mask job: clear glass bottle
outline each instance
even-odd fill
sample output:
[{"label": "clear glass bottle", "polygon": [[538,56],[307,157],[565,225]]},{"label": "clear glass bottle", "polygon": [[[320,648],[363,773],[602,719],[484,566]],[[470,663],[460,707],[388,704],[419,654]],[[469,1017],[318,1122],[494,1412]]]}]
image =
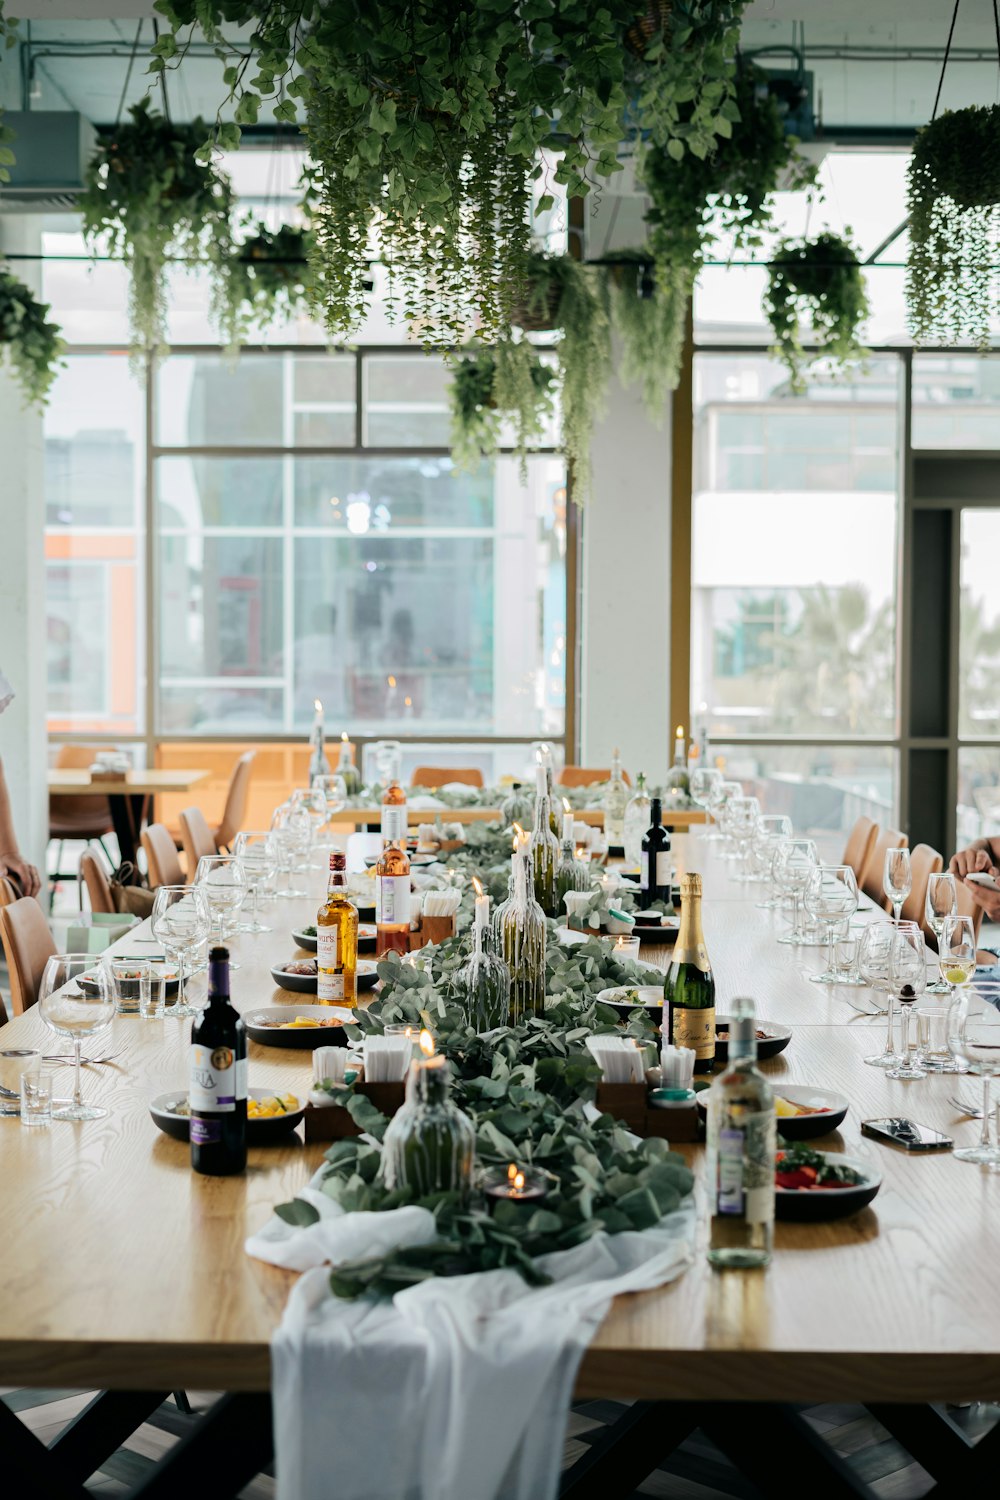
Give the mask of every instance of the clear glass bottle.
[{"label": "clear glass bottle", "polygon": [[409,949],[410,925],[410,861],[403,845],[395,840],[385,844],[376,867],[376,953],[379,957],[388,952],[408,953]]},{"label": "clear glass bottle", "polygon": [[575,858],[574,825],[574,817],[571,810],[564,813],[560,859],[556,872],[556,899],[559,915],[565,915],[564,897],[567,891],[589,891],[591,884],[590,866]]},{"label": "clear glass bottle", "polygon": [[624,840],[624,821],[628,798],[628,790],[623,779],[619,748],[615,747],[613,754],[610,778],[604,790],[602,801],[604,816],[604,829],[610,853],[622,848]]},{"label": "clear glass bottle", "polygon": [[329,882],[327,899],[317,913],[317,999],[320,1004],[334,1004],[354,1007],[357,1003],[358,910],[349,899],[347,891],[346,854],[335,851],[329,855]]},{"label": "clear glass bottle", "polygon": [[348,796],[356,795],[361,791],[362,783],[361,776],[354,763],[347,731],[341,733],[341,739],[338,762],[336,772],[344,780],[345,790]]},{"label": "clear glass bottle", "polygon": [[507,1025],[509,1020],[511,987],[511,974],[506,962],[492,950],[492,931],[477,909],[473,941],[473,951],[468,962],[458,973],[457,981],[465,997],[466,1014],[470,1024],[480,1033]]},{"label": "clear glass bottle", "polygon": [[514,894],[497,909],[494,918],[498,952],[507,965],[511,976],[510,1025],[516,1025],[530,1016],[543,1014],[545,1005],[546,965],[546,927],[544,913],[532,893],[531,854],[526,848],[513,855]]},{"label": "clear glass bottle", "polygon": [[772,1257],[774,1224],[776,1125],[772,1089],[757,1067],[756,1019],[752,1000],[735,999],[730,1024],[727,1068],[713,1082],[708,1097],[706,1179],[710,1220],[708,1260],[718,1268],[748,1268],[766,1266]]},{"label": "clear glass bottle", "polygon": [[536,794],[533,826],[530,843],[533,868],[534,896],[547,917],[555,917],[560,913],[556,893],[556,873],[560,857],[560,844],[551,827],[551,805],[547,787],[546,768],[539,766],[536,773]]},{"label": "clear glass bottle", "polygon": [[380,1172],[389,1190],[407,1189],[419,1198],[442,1192],[455,1192],[465,1201],[471,1194],[475,1157],[475,1131],[471,1119],[450,1100],[450,1070],[446,1059],[438,1053],[412,1063],[407,1081],[405,1102],[391,1120],[385,1132]]},{"label": "clear glass bottle", "polygon": [[675,753],[674,760],[666,779],[664,791],[664,799],[667,804],[684,805],[689,799],[690,785],[686,754],[686,745],[684,737],[683,726],[678,726],[675,737]]},{"label": "clear glass bottle", "polygon": [[626,868],[630,870],[638,869],[641,861],[642,841],[651,821],[650,814],[651,800],[646,790],[646,783],[644,774],[640,772],[637,777],[637,790],[627,804],[624,820],[624,863]]}]

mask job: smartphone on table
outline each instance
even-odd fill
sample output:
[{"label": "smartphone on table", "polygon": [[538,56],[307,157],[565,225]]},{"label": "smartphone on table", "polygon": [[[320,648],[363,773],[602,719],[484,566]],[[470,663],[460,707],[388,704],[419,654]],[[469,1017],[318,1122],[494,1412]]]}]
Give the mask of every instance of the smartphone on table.
[{"label": "smartphone on table", "polygon": [[910,1152],[927,1152],[953,1149],[954,1141],[948,1135],[905,1117],[885,1117],[861,1121],[861,1133],[867,1136]]}]

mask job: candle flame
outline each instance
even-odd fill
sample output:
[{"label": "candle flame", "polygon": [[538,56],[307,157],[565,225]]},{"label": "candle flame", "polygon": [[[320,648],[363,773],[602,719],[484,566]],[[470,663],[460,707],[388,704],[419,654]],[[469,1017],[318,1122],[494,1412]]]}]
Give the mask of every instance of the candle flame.
[{"label": "candle flame", "polygon": [[524,829],[516,822],[512,825],[518,841],[525,839],[526,835]]},{"label": "candle flame", "polygon": [[349,741],[348,731],[344,730],[341,735],[341,739],[342,743],[347,744]]},{"label": "candle flame", "polygon": [[510,1163],[508,1169],[508,1182],[513,1183],[518,1173],[518,1169],[515,1163]]},{"label": "candle flame", "polygon": [[678,725],[675,732],[676,738],[681,739],[684,737],[684,730],[683,725]]},{"label": "candle flame", "polygon": [[518,1172],[515,1176],[512,1184],[514,1191],[518,1192],[524,1189],[525,1181],[524,1173]]},{"label": "candle flame", "polygon": [[512,853],[516,854],[518,850],[519,846],[519,841],[516,832],[513,837],[512,844]]},{"label": "candle flame", "polygon": [[412,707],[412,698],[408,696],[404,698],[404,707]]},{"label": "candle flame", "polygon": [[428,1030],[424,1029],[420,1031],[419,1043],[420,1047],[425,1056],[429,1057],[434,1055],[436,1050],[434,1039]]},{"label": "candle flame", "polygon": [[477,896],[481,898],[484,893],[482,884],[477,877],[473,876],[472,880]]},{"label": "candle flame", "polygon": [[314,700],[314,708],[316,713],[318,714],[322,713],[322,703],[318,698]]},{"label": "candle flame", "polygon": [[562,805],[565,813],[569,813],[572,811],[570,803],[567,797],[562,797]]},{"label": "candle flame", "polygon": [[396,678],[390,674],[387,678],[387,683],[390,688],[395,689],[397,685]]}]

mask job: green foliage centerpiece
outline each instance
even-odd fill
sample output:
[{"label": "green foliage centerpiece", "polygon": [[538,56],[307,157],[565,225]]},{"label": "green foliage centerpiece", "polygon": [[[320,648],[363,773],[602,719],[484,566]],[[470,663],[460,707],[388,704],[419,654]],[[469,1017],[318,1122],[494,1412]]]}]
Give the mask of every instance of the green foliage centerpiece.
[{"label": "green foliage centerpiece", "polygon": [[906,179],[910,246],[906,277],[906,294],[914,338],[986,347],[1000,317],[1000,104],[945,112],[917,133]]},{"label": "green foliage centerpiece", "polygon": [[[781,241],[770,264],[764,307],[775,336],[775,352],[789,368],[793,393],[805,391],[804,367],[819,359],[829,360],[836,369],[861,361],[865,353],[859,334],[860,327],[869,314],[869,305],[862,270],[850,240],[827,231],[811,239]],[[808,350],[803,346],[801,324],[807,315],[815,338]]]},{"label": "green foliage centerpiece", "polygon": [[61,363],[61,357],[65,346],[58,325],[49,320],[50,306],[39,301],[27,286],[8,272],[0,272],[0,350],[22,390],[26,404],[44,404]]},{"label": "green foliage centerpiece", "polygon": [[106,237],[112,251],[122,254],[130,269],[129,311],[134,351],[137,355],[156,355],[166,344],[168,258],[207,262],[213,282],[213,306],[221,324],[229,321],[228,267],[233,253],[232,234],[233,195],[229,182],[213,163],[195,160],[208,129],[200,120],[181,126],[156,113],[144,101],[130,109],[130,121],[119,123],[111,134],[100,141],[86,171],[85,186],[80,199],[85,235],[92,245]]}]

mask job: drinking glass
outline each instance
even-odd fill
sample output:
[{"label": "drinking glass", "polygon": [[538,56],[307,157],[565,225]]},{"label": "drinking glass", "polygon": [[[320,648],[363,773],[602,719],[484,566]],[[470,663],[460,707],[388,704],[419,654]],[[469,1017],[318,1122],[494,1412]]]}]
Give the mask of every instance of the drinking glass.
[{"label": "drinking glass", "polygon": [[807,941],[807,935],[801,925],[800,917],[803,893],[818,863],[816,847],[812,840],[802,839],[791,839],[786,841],[776,860],[776,874],[780,889],[793,898],[793,919],[791,931],[778,939],[781,944],[799,945]]},{"label": "drinking glass", "polygon": [[756,797],[739,796],[731,798],[727,804],[726,811],[729,832],[735,848],[735,857],[742,867],[736,877],[739,881],[750,879],[747,862],[750,845],[760,816],[760,804]]},{"label": "drinking glass", "polygon": [[311,821],[307,812],[286,802],[276,810],[272,819],[271,831],[275,838],[278,870],[286,876],[286,886],[276,894],[285,899],[297,899],[306,897],[308,892],[293,886],[293,870],[302,867],[308,856],[311,833]]},{"label": "drinking glass", "polygon": [[721,852],[723,858],[734,859],[736,855],[731,822],[729,816],[729,803],[743,795],[742,783],[724,780],[721,785],[722,800],[720,804],[717,819],[724,846]]},{"label": "drinking glass", "polygon": [[154,966],[150,959],[129,959],[107,954],[101,959],[106,969],[117,1014],[150,1015],[151,997],[154,986],[160,998],[160,1012],[162,1013],[162,996],[165,985],[164,971]]},{"label": "drinking glass", "polygon": [[689,784],[690,794],[693,801],[707,813],[709,809],[712,788],[723,780],[722,774],[717,768],[709,767],[699,767],[691,773]]},{"label": "drinking glass", "polygon": [[[949,872],[930,874],[925,899],[925,921],[935,934],[939,955],[946,921],[957,914],[957,890],[955,876]],[[928,986],[927,993],[950,994],[950,986],[940,978]]]},{"label": "drinking glass", "polygon": [[25,1070],[21,1077],[20,1117],[22,1125],[47,1127],[51,1125],[53,1114],[54,1071],[40,1062],[33,1067]]},{"label": "drinking glass", "polygon": [[707,809],[713,820],[714,827],[712,832],[707,836],[707,841],[716,842],[721,842],[723,838],[719,825],[722,810],[730,794],[728,788],[735,784],[727,782],[720,772],[718,776],[709,789]]},{"label": "drinking glass", "polygon": [[909,849],[891,849],[886,851],[883,874],[883,891],[892,904],[894,919],[899,922],[901,914],[902,906],[912,887],[912,878]]},{"label": "drinking glass", "polygon": [[[203,855],[198,862],[195,885],[203,889],[212,915],[216,941],[223,944],[232,928],[226,924],[233,919],[246,898],[248,881],[240,857],[228,855]],[[230,968],[239,966],[230,962]]]},{"label": "drinking glass", "polygon": [[842,986],[856,986],[863,983],[858,967],[859,945],[858,937],[844,924],[834,929],[833,936],[834,971],[837,975],[837,983]]},{"label": "drinking glass", "polygon": [[926,990],[926,964],[924,936],[918,923],[898,922],[896,935],[891,947],[889,973],[891,994],[896,997],[901,1007],[902,1019],[902,1054],[895,1065],[886,1070],[886,1077],[901,1080],[913,1080],[926,1077],[926,1071],[912,1056],[910,1037],[910,1019],[915,1003]]},{"label": "drinking glass", "polygon": [[[918,1036],[918,1056],[923,1067],[931,1072],[950,1073],[966,1071],[964,1064],[953,1057],[948,1044],[948,1027],[950,1008],[945,1005],[923,1005],[916,1009]],[[929,994],[934,987],[929,985],[925,993]]]},{"label": "drinking glass", "polygon": [[201,945],[209,935],[211,920],[208,902],[203,888],[178,885],[157,887],[151,918],[151,930],[168,955],[178,964],[178,988],[175,1002],[169,1009],[168,1014],[174,1017],[193,1017],[200,1012],[186,1001],[185,972],[187,957]]},{"label": "drinking glass", "polygon": [[852,867],[847,865],[820,865],[810,877],[805,896],[807,909],[818,919],[826,924],[827,966],[825,971],[809,976],[816,983],[837,984],[842,981],[835,958],[834,935],[837,925],[850,918],[858,906],[858,893],[856,876]]},{"label": "drinking glass", "polygon": [[977,939],[972,917],[956,915],[946,919],[939,948],[939,964],[942,976],[948,985],[952,1003],[956,1000],[958,989],[968,984],[975,973],[977,964]]},{"label": "drinking glass", "polygon": [[242,831],[237,836],[234,846],[234,854],[241,861],[247,881],[247,893],[251,903],[250,921],[239,926],[239,931],[250,934],[268,933],[272,929],[259,921],[260,892],[275,872],[277,861],[275,841],[270,831]]},{"label": "drinking glass", "polygon": [[980,1076],[983,1084],[982,1123],[979,1145],[957,1149],[952,1153],[955,1159],[989,1166],[994,1169],[1000,1168],[1000,1149],[990,1142],[990,1079],[1000,1073],[1000,1020],[995,1009],[987,1003],[984,1011],[982,999],[966,985],[956,986],[948,1023],[948,1045],[953,1056],[967,1065],[969,1071]]},{"label": "drinking glass", "polygon": [[41,1017],[54,1033],[72,1040],[75,1070],[73,1099],[70,1103],[53,1110],[53,1118],[85,1121],[107,1116],[108,1111],[105,1107],[85,1105],[82,1099],[81,1072],[81,1048],[83,1035],[93,1036],[107,1029],[115,1015],[115,1002],[105,969],[89,954],[52,955],[46,962],[39,989],[38,1009]]},{"label": "drinking glass", "polygon": [[879,920],[868,925],[862,934],[858,962],[861,979],[876,992],[884,992],[887,996],[887,1041],[882,1053],[863,1058],[867,1065],[883,1069],[894,1066],[899,1059],[895,1051],[895,1018],[894,999],[891,992],[890,969],[891,948],[895,933],[895,926],[892,922]]},{"label": "drinking glass", "polygon": [[36,1050],[25,1048],[13,1048],[0,1051],[0,1115],[20,1115],[21,1079],[24,1073],[36,1069],[41,1061],[40,1053]]},{"label": "drinking glass", "polygon": [[320,833],[326,823],[328,814],[325,793],[314,783],[308,788],[297,789],[293,791],[289,800],[293,809],[304,812],[309,821],[309,842],[307,859],[310,865],[315,865],[317,852],[322,857]]}]

